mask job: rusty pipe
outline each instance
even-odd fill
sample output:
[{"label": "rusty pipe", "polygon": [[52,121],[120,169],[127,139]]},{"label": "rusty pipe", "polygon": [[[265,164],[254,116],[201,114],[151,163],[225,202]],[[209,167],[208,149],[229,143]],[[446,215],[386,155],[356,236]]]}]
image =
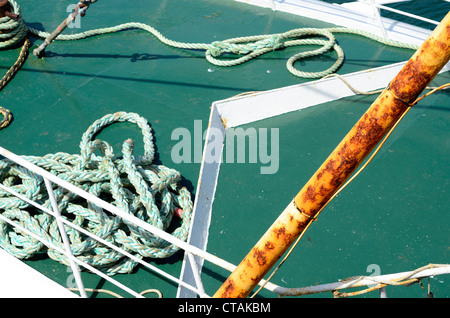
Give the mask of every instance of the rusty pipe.
[{"label": "rusty pipe", "polygon": [[7,17],[9,17],[16,20],[18,17],[19,16],[14,13],[10,11],[12,11],[10,4],[8,0],[0,0],[0,18]]},{"label": "rusty pipe", "polygon": [[299,236],[320,210],[381,140],[449,60],[450,56],[450,14],[449,12],[428,38],[414,54],[388,86],[379,96],[300,191],[222,285],[215,294],[215,298],[240,298],[247,297],[253,289]]},{"label": "rusty pipe", "polygon": [[98,0],[81,0],[74,9],[64,21],[48,36],[40,46],[33,50],[33,54],[38,57],[43,57],[46,47],[52,43],[67,27],[76,17],[77,15],[84,16],[86,11],[89,7],[90,4]]}]

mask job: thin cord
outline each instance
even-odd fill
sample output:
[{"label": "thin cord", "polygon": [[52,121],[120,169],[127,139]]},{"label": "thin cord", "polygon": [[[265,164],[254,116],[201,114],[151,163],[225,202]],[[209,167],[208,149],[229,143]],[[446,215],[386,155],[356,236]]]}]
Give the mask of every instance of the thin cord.
[{"label": "thin cord", "polygon": [[[86,291],[90,292],[105,293],[113,296],[117,298],[123,298],[122,296],[117,293],[114,292],[106,289],[88,288],[85,288]],[[159,290],[155,289],[148,289],[141,292],[140,293],[142,296],[148,293],[154,293],[158,295],[158,298],[162,298],[163,296],[161,292]],[[68,290],[73,291],[79,291],[79,289],[77,288],[67,288]]]}]

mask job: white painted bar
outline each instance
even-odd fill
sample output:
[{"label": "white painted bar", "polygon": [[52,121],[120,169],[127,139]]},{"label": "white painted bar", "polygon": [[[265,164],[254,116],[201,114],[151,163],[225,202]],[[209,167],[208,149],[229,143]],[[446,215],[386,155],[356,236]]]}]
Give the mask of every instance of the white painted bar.
[{"label": "white painted bar", "polygon": [[[191,228],[189,232],[187,243],[196,247],[206,252],[211,216],[212,206],[215,194],[218,175],[221,162],[210,157],[210,150],[213,131],[220,132],[217,137],[223,139],[218,142],[224,143],[225,130],[216,107],[212,107],[205,140],[206,140],[203,152],[203,159],[201,165],[197,187],[197,191],[194,203]],[[196,274],[185,254],[180,275],[180,280],[190,285],[194,285]],[[177,292],[177,297],[184,298],[197,297],[192,291],[180,286]],[[200,274],[203,264],[203,259],[194,256],[197,266],[197,270]],[[228,269],[231,271],[234,269],[234,265]]]},{"label": "white painted bar", "polygon": [[437,21],[433,20],[419,16],[403,11],[392,8],[386,6],[380,5],[375,5],[376,7],[389,11],[399,14],[409,17],[426,22],[430,23],[431,24],[437,25],[440,23]]},{"label": "white painted bar", "polygon": [[[374,15],[368,15],[345,7],[340,5],[327,3],[316,0],[274,0],[272,5],[266,0],[234,0],[236,1],[267,8],[271,8],[273,10],[285,12],[333,24],[350,28],[354,28],[381,36],[384,34],[380,29],[377,19]],[[382,22],[387,32],[389,39],[419,45],[425,41],[432,31],[422,28],[387,18],[382,18]]]},{"label": "white painted bar", "polygon": [[[222,121],[226,123],[227,128],[234,127],[271,117],[325,103],[331,101],[354,95],[356,94],[341,80],[335,77],[327,78],[309,82],[252,94],[215,102],[214,104],[217,108]],[[400,70],[403,66],[404,62],[381,67],[347,74],[342,76],[356,89],[362,91],[372,91],[386,87],[389,82]]]},{"label": "white painted bar", "polygon": [[73,259],[73,255],[70,244],[70,241],[63,225],[62,219],[59,208],[54,195],[51,182],[48,179],[44,178],[44,182],[47,190],[52,207],[57,223],[61,238],[63,242],[65,249],[65,255],[68,257],[71,269],[75,278],[75,281],[82,297],[87,299],[87,296],[82,279],[81,280],[80,270],[78,266]]}]

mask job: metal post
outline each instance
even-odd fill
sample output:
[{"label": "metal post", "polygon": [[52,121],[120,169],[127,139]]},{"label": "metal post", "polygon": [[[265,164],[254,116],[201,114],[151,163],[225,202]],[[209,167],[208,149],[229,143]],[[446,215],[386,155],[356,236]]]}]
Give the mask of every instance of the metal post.
[{"label": "metal post", "polygon": [[74,9],[74,10],[44,41],[39,47],[33,50],[33,53],[35,56],[42,57],[44,54],[46,47],[52,43],[66,28],[76,17],[79,14],[84,17],[85,11],[90,7],[88,6],[98,0],[81,0]]},{"label": "metal post", "polygon": [[309,224],[367,156],[389,131],[392,126],[397,122],[450,58],[450,12],[406,64],[331,154],[262,237],[218,290],[213,297],[246,297],[285,252],[302,233]]},{"label": "metal post", "polygon": [[372,10],[376,20],[380,28],[384,38],[388,40],[389,38],[388,34],[383,24],[379,8],[378,9],[374,1],[374,0],[371,0],[369,1],[372,7]]},{"label": "metal post", "polygon": [[52,207],[53,211],[56,215],[56,219],[60,234],[65,247],[66,256],[68,257],[73,274],[74,274],[75,280],[81,295],[83,298],[87,298],[87,297],[81,277],[79,268],[73,259],[73,256],[68,237],[63,224],[61,220],[60,221],[61,215],[57,203],[55,199],[51,183],[47,178],[43,178],[49,197]]},{"label": "metal post", "polygon": [[192,253],[188,252],[186,252],[191,265],[191,267],[193,274],[195,280],[196,286],[199,292],[199,296],[203,298],[207,296],[205,292],[201,278],[199,272],[200,274],[195,257]]}]

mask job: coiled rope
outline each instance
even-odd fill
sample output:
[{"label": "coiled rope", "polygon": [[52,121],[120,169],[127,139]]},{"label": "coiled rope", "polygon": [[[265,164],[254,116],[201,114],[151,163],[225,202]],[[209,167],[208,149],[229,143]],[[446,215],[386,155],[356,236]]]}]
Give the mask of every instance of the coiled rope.
[{"label": "coiled rope", "polygon": [[[176,208],[182,209],[181,224],[171,234],[182,240],[187,240],[192,209],[192,203],[189,191],[177,183],[182,179],[178,171],[153,163],[155,153],[151,129],[147,120],[134,113],[119,112],[107,115],[94,122],[83,135],[80,145],[81,153],[77,155],[62,153],[48,154],[42,157],[24,156],[25,159],[96,196],[112,198],[112,204],[146,222],[166,231],[169,227]],[[54,191],[59,208],[63,217],[88,231],[138,257],[161,258],[169,257],[179,250],[178,247],[148,233],[136,226],[104,211],[93,204],[82,200],[76,195],[58,187]],[[111,275],[131,272],[137,263],[91,238],[79,233],[71,227],[66,227],[74,256],[87,263]],[[39,211],[20,199],[0,189],[0,212],[6,217],[19,222],[22,226],[59,247],[64,248],[55,219],[47,213]],[[6,159],[0,161],[0,183],[33,201],[51,210],[51,204],[42,177]],[[46,252],[52,259],[69,266],[66,256],[48,248],[43,244],[0,220],[0,246],[19,259],[27,259],[38,253]],[[129,139],[123,143],[122,151],[123,159],[115,156],[112,148],[107,142],[94,138],[103,128],[117,122],[130,122],[138,125],[142,131],[144,144],[144,156],[133,157],[133,142]],[[98,149],[103,156],[94,155]]]},{"label": "coiled rope", "polygon": [[18,17],[16,19],[6,16],[0,19],[0,32],[1,30],[0,39],[0,49],[9,48],[21,42],[26,36],[29,30],[23,19],[20,9],[19,5],[13,0],[8,0],[13,12]]}]

